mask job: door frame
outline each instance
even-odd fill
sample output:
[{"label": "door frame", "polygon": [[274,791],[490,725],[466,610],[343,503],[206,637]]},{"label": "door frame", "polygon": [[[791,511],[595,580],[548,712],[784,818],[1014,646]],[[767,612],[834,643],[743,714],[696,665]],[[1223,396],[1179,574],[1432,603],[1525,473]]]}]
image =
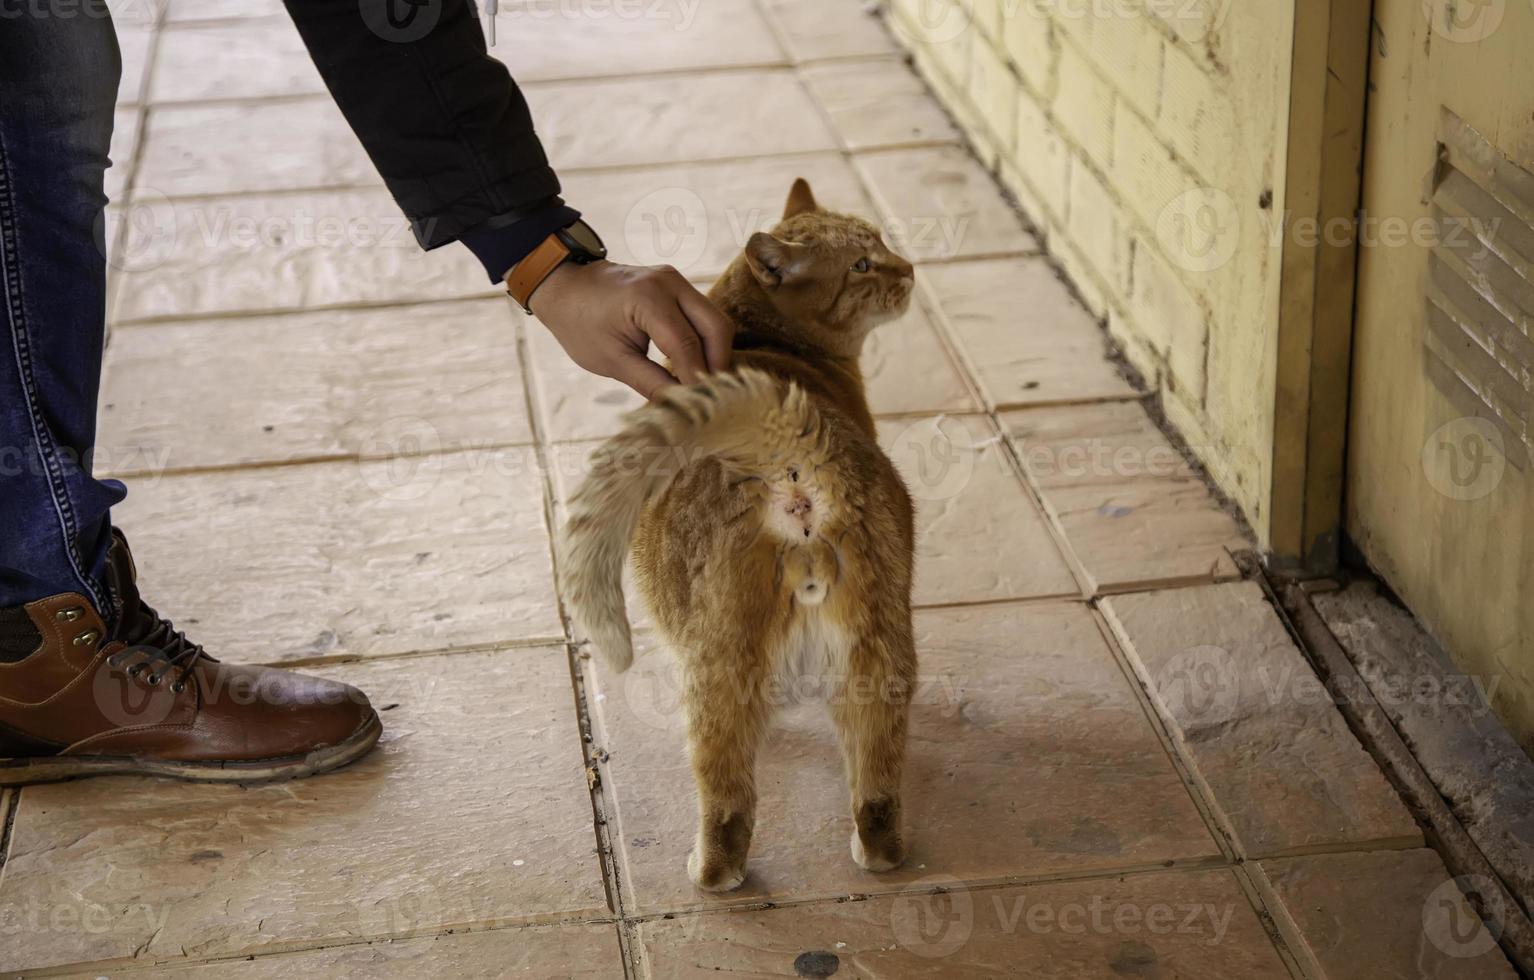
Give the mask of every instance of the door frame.
[{"label": "door frame", "polygon": [[1275,358],[1274,415],[1267,540],[1269,565],[1278,572],[1324,576],[1337,568],[1341,535],[1357,261],[1356,219],[1362,204],[1362,167],[1373,5],[1352,0],[1295,0],[1284,206],[1274,220],[1281,222],[1280,296]]}]

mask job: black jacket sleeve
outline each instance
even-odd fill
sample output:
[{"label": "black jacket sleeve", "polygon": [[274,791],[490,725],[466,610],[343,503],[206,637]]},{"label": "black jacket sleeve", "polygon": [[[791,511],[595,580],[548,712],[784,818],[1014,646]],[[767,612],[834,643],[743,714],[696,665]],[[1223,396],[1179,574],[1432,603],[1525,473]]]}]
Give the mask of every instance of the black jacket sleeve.
[{"label": "black jacket sleeve", "polygon": [[568,224],[576,214],[558,200],[559,184],[539,141],[525,100],[503,64],[488,55],[476,11],[468,0],[285,0],[285,5],[333,97],[427,250],[462,238],[482,258],[492,279],[501,275],[491,266],[518,259],[522,240],[532,238],[528,250],[554,228]]}]

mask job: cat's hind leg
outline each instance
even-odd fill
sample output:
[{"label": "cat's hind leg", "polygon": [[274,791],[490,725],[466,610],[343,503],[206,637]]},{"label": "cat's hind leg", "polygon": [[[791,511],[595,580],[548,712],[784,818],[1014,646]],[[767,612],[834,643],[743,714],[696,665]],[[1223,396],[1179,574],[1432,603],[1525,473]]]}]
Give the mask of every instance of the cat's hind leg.
[{"label": "cat's hind leg", "polygon": [[730,669],[737,659],[700,662],[695,658],[685,671],[684,691],[687,707],[690,757],[698,791],[699,823],[696,840],[688,859],[688,876],[702,891],[731,891],[743,884],[754,825],[756,794],[754,768],[757,751],[768,721],[766,697],[759,680],[750,679],[760,671]]},{"label": "cat's hind leg", "polygon": [[858,865],[868,871],[886,871],[898,867],[905,859],[906,850],[901,825],[901,786],[910,699],[915,681],[916,661],[909,628],[861,639],[853,644],[849,653],[845,685],[830,705],[840,736],[851,796],[854,829],[851,839],[851,855]]}]

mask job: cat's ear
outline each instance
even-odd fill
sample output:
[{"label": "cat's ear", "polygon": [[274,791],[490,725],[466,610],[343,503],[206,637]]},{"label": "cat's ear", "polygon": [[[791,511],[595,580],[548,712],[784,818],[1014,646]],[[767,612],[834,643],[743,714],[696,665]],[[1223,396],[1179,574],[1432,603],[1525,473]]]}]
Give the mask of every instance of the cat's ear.
[{"label": "cat's ear", "polygon": [[794,278],[803,271],[806,246],[800,244],[782,241],[765,232],[756,232],[748,240],[745,250],[747,263],[755,278],[766,288],[771,290]]},{"label": "cat's ear", "polygon": [[813,211],[819,208],[807,181],[802,177],[796,179],[790,190],[786,203],[783,215],[784,221],[799,214]]}]

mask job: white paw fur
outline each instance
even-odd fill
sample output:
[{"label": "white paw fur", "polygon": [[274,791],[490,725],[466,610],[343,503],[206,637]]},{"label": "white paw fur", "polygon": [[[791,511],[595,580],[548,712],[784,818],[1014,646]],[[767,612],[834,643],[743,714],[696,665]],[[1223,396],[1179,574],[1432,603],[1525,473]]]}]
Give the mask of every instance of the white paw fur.
[{"label": "white paw fur", "polygon": [[883,872],[892,870],[898,866],[900,862],[893,862],[886,859],[871,860],[866,853],[858,833],[855,829],[851,834],[850,849],[852,858],[857,865],[865,870],[873,872]]},{"label": "white paw fur", "polygon": [[745,871],[739,871],[720,882],[711,886],[705,885],[700,881],[699,852],[696,846],[689,854],[687,862],[687,869],[689,877],[697,888],[703,891],[712,892],[728,892],[739,888],[745,880]]}]

